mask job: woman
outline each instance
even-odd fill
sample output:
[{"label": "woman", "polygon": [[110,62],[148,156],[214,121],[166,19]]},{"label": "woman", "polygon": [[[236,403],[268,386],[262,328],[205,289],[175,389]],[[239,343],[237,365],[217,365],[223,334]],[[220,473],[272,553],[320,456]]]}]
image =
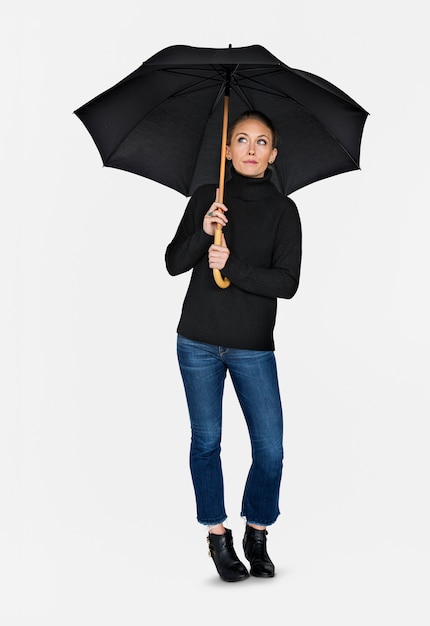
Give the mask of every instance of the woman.
[{"label": "woman", "polygon": [[[226,158],[232,163],[231,178],[225,183],[224,203],[219,203],[216,185],[201,186],[189,201],[175,236],[166,251],[166,267],[171,276],[193,269],[178,327],[177,352],[187,400],[191,426],[190,466],[197,506],[197,520],[208,527],[209,552],[222,579],[231,582],[248,578],[248,571],[235,552],[231,530],[223,526],[226,519],[220,451],[222,424],[222,401],[225,377],[229,372],[247,424],[252,450],[252,462],[244,490],[241,512],[246,521],[243,549],[254,577],[274,577],[275,568],[267,552],[266,527],[274,523],[279,515],[279,496],[283,459],[283,424],[273,339],[278,298],[292,298],[298,288],[301,258],[301,229],[299,216],[294,202],[280,193],[271,180],[270,165],[277,159],[276,132],[271,121],[262,112],[246,111],[231,125],[227,139]],[[214,267],[232,282],[226,290],[216,286],[213,275]],[[222,245],[212,244],[217,223],[223,227]]]}]

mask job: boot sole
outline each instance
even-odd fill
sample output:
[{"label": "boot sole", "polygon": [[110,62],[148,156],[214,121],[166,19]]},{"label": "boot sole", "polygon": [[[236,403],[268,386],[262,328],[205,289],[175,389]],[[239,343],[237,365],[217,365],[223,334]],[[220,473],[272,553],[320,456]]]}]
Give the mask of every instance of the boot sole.
[{"label": "boot sole", "polygon": [[251,576],[261,578],[273,578],[275,575],[275,573],[271,574],[265,573],[257,574],[251,571],[250,574]]}]

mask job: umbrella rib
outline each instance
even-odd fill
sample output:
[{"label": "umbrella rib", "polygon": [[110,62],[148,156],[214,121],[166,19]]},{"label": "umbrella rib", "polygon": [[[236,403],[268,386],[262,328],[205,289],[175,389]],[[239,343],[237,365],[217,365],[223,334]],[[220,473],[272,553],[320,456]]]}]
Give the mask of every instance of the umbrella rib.
[{"label": "umbrella rib", "polygon": [[[177,91],[169,96],[169,99],[184,96],[191,93],[202,91],[205,89],[209,90],[212,85],[207,85],[207,87],[200,87],[204,83],[211,79],[207,77],[202,79],[200,83],[192,85]],[[105,159],[105,163],[108,163],[112,156],[127,139],[128,137],[144,118],[140,118],[135,124],[115,147],[113,147],[110,153]],[[223,86],[222,84],[217,95],[215,103],[218,102],[222,95],[223,90]],[[184,72],[173,71],[169,69],[161,70],[166,73],[174,73],[184,75]],[[161,103],[157,103],[150,112],[146,113],[145,117],[157,109]],[[194,74],[188,74],[186,75],[198,77]],[[215,106],[213,104],[212,111]]]},{"label": "umbrella rib", "polygon": [[[255,85],[259,85],[259,90],[263,93],[275,95],[292,100],[304,108],[299,102],[283,90],[273,87],[269,88],[258,79],[269,74],[275,75],[283,72],[284,70],[278,66],[274,68],[270,67],[262,68],[257,75],[255,68],[247,68],[237,64],[235,68],[231,71],[231,80],[232,86],[236,85],[236,93],[241,93],[243,101],[252,108],[250,101],[243,90],[240,86],[240,82],[249,81]],[[226,83],[225,72],[225,68],[220,69],[212,65],[211,69],[202,68],[198,71],[194,68],[195,71],[179,69],[166,68],[161,72],[199,79],[199,81],[179,90],[175,93],[171,94],[170,98],[173,98],[204,90],[205,88],[210,89],[214,82],[220,82],[224,87]],[[219,100],[222,94],[222,87],[215,103],[216,104]],[[342,99],[340,95],[336,95],[340,99]],[[204,77],[203,73],[209,74]],[[253,74],[247,76],[246,73]]]},{"label": "umbrella rib", "polygon": [[[161,71],[165,73],[195,78],[200,80],[180,90],[171,96],[172,97],[183,95],[204,89],[203,85],[206,83],[220,82],[224,87],[226,83],[226,68],[220,69],[213,65],[211,69],[199,68],[199,72],[194,71],[168,68]],[[241,78],[248,80],[252,79],[245,76],[246,68],[241,68],[240,63],[230,72],[231,80],[238,83]],[[275,73],[279,72],[279,69],[274,70],[270,68],[270,70],[266,69],[261,72],[260,75],[266,75],[269,73]],[[255,73],[255,68],[251,68],[247,71]],[[211,88],[211,84],[208,84],[207,88]],[[203,73],[209,74],[204,77]],[[240,68],[241,73],[238,73]],[[272,92],[277,93],[277,90]]]},{"label": "umbrella rib", "polygon": [[[189,94],[203,91],[205,89],[210,89],[214,82],[220,82],[221,84],[218,94],[214,100],[211,112],[211,114],[224,94],[226,82],[225,76],[222,71],[215,67],[211,70],[201,70],[213,73],[209,76],[203,77],[199,74],[177,70],[167,69],[162,72],[177,74],[201,79],[200,81],[181,89],[170,95],[170,98],[175,98],[185,96]],[[241,65],[237,65],[231,74],[232,87],[242,101],[250,108],[254,108],[252,104],[239,84],[240,79],[247,80],[251,80],[257,84],[262,84],[253,77],[243,77],[244,69],[241,74],[237,74]],[[291,97],[277,90],[263,89],[259,89],[264,93],[269,93],[273,95],[277,95],[291,99]],[[259,75],[266,75],[269,73],[276,73],[280,70],[276,69],[277,70],[263,71]],[[255,68],[248,71],[255,73]],[[203,84],[208,83],[206,87]]]},{"label": "umbrella rib", "polygon": [[[212,72],[207,77],[193,72],[178,69],[173,71],[170,67],[162,72],[201,79],[199,81],[181,89],[170,95],[170,99],[183,96],[196,92],[211,88],[214,82],[218,82],[222,83],[219,93],[215,102],[215,106],[222,95],[222,91],[225,86],[225,76],[222,70],[214,67],[210,70],[202,69],[201,72]],[[255,72],[255,68],[250,68],[248,72],[252,72],[253,76],[245,76],[246,68],[241,68],[238,64],[231,73],[231,83],[236,86],[235,92],[242,95],[242,99],[246,104],[252,108],[252,104],[241,87],[239,83],[245,81],[250,81],[260,86],[261,92],[279,96],[284,98],[293,99],[287,94],[275,88],[269,89],[262,83],[258,80],[259,76],[267,76],[267,74],[275,74],[280,72],[279,68],[267,70],[262,70],[256,77]],[[205,83],[208,83],[205,88]],[[241,72],[239,74],[239,67]]]},{"label": "umbrella rib", "polygon": [[[246,81],[252,84],[252,90],[290,100],[294,102],[311,116],[318,120],[325,129],[348,156],[353,163],[359,168],[359,165],[349,152],[331,131],[319,120],[318,116],[289,94],[278,88],[269,88],[259,79],[263,76],[279,74],[284,71],[282,67],[276,66],[261,67],[261,71],[256,75],[256,68],[247,68],[238,63],[231,71],[230,77],[231,83],[231,88],[237,95],[250,109],[255,109],[244,90],[248,88],[240,84]],[[178,98],[189,94],[211,89],[216,81],[221,85],[211,107],[211,115],[223,96],[226,84],[225,67],[219,68],[213,64],[210,68],[200,68],[178,69],[167,68],[155,71],[170,74],[174,74],[200,80],[171,94],[169,98]],[[111,152],[105,161],[108,162],[117,149],[126,140],[125,136],[121,141]],[[139,120],[134,128],[142,121]],[[130,129],[129,134],[134,130]],[[336,96],[341,99],[340,95]]]},{"label": "umbrella rib", "polygon": [[[254,77],[246,79],[260,86],[258,89],[254,85],[252,89],[255,91],[259,91],[262,93],[269,93],[272,95],[276,95],[283,99],[288,99],[294,102],[305,111],[310,115],[317,120],[326,131],[334,140],[341,148],[351,161],[359,168],[359,164],[356,160],[351,154],[333,133],[326,127],[324,123],[320,121],[319,117],[300,102],[294,98],[290,95],[286,93],[281,90],[277,89],[270,90],[265,88],[267,86],[258,81]],[[240,86],[236,83],[237,87]],[[242,88],[241,91],[243,93]]]}]

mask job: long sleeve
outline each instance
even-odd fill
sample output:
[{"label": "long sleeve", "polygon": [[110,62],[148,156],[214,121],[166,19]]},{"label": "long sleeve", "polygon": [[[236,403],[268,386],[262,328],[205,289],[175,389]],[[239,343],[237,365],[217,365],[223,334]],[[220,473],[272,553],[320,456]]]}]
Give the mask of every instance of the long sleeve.
[{"label": "long sleeve", "polygon": [[208,249],[213,241],[213,237],[206,234],[202,228],[203,216],[208,207],[213,201],[211,190],[203,188],[190,199],[186,208],[175,235],[173,239],[166,249],[165,259],[167,271],[173,276],[189,271],[207,254]]},{"label": "long sleeve", "polygon": [[272,257],[271,267],[260,267],[240,259],[232,252],[223,271],[225,275],[238,287],[248,292],[267,297],[291,299],[298,289],[301,263],[302,244],[301,225],[296,206],[291,202],[290,206],[284,210],[280,217],[276,231],[276,235]]}]

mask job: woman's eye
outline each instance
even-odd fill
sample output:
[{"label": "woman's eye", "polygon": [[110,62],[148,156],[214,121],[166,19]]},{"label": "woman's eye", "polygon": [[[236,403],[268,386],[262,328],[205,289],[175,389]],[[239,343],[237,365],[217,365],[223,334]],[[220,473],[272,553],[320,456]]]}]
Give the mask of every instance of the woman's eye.
[{"label": "woman's eye", "polygon": [[262,145],[266,145],[267,143],[268,142],[264,139],[259,139],[258,142],[258,144]]},{"label": "woman's eye", "polygon": [[246,142],[246,138],[244,137],[239,137],[238,140],[239,144],[240,143]]}]

